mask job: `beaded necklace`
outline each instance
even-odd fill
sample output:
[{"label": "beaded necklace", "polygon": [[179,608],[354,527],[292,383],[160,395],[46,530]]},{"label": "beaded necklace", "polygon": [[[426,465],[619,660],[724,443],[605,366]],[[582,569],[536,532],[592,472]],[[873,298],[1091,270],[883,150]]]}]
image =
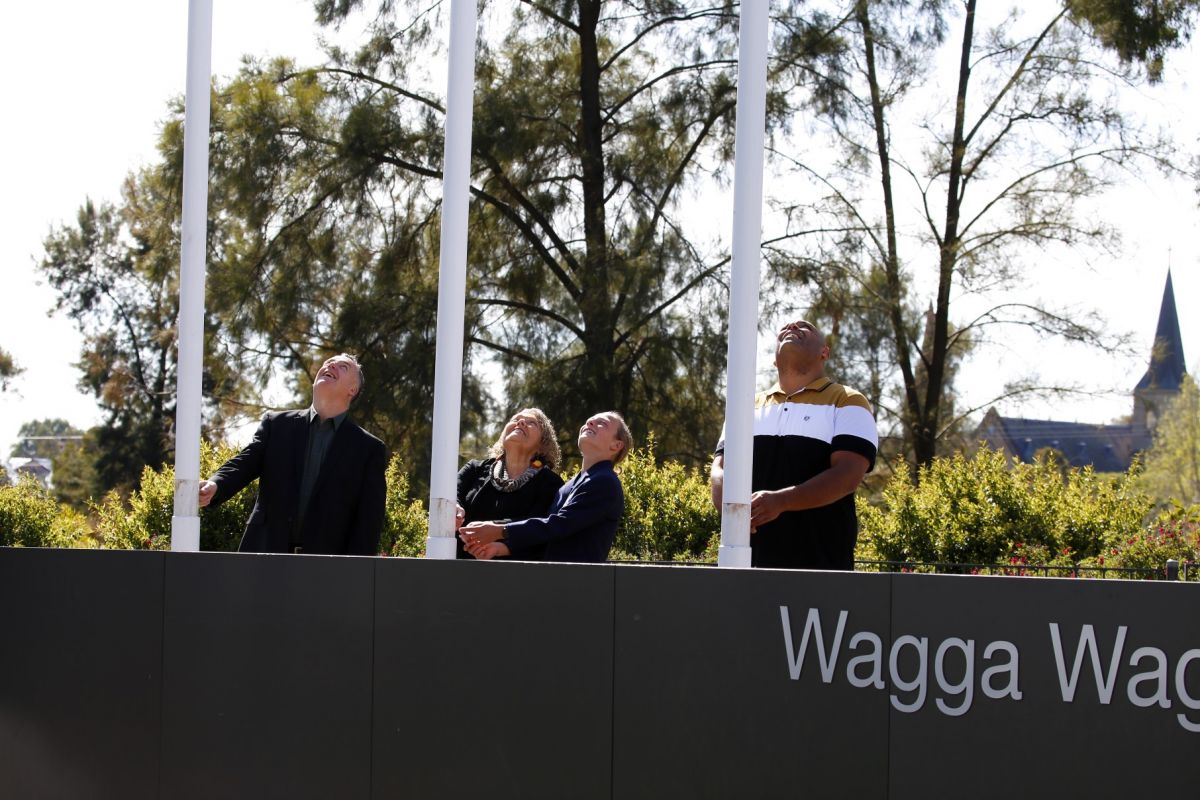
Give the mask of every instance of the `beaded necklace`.
[{"label": "beaded necklace", "polygon": [[507,493],[515,492],[524,486],[541,468],[541,460],[536,460],[523,472],[514,478],[510,478],[507,474],[503,458],[496,458],[492,468],[491,481],[497,490]]}]

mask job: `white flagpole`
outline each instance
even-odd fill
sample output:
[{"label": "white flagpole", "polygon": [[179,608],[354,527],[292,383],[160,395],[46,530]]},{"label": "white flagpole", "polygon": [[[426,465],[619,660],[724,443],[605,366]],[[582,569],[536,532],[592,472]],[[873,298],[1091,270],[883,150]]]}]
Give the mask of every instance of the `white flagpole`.
[{"label": "white flagpole", "polygon": [[476,0],[451,0],[446,125],[444,153],[439,286],[429,517],[429,531],[426,558],[453,559],[455,555],[456,476],[458,467],[466,278],[467,231],[476,34]]},{"label": "white flagpole", "polygon": [[175,432],[175,488],[171,543],[173,551],[198,551],[200,535],[198,500],[204,318],[211,64],[212,0],[189,0],[184,150],[180,284],[178,332],[177,401]]},{"label": "white flagpole", "polygon": [[750,567],[750,492],[753,443],[753,398],[755,386],[760,266],[769,0],[742,0],[740,13],[738,86],[737,90],[733,226],[727,374],[727,387],[721,539],[717,560],[720,567]]}]

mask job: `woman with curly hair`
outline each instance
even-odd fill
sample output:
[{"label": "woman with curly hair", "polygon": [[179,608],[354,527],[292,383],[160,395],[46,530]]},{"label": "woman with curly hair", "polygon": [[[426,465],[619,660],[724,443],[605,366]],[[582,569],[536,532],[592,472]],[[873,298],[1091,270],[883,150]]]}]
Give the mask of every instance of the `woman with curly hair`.
[{"label": "woman with curly hair", "polygon": [[[513,415],[490,450],[488,458],[470,461],[459,471],[457,487],[458,514],[456,528],[475,521],[515,521],[546,515],[564,481],[554,470],[561,464],[561,454],[553,424],[539,408],[526,408]],[[522,559],[535,560],[540,556],[540,548],[520,553]],[[457,543],[457,558],[473,558],[465,551],[461,538]]]},{"label": "woman with curly hair", "polygon": [[527,553],[536,550],[538,560],[561,562],[601,563],[607,560],[618,527],[624,512],[624,494],[620,478],[615,469],[632,447],[633,441],[627,424],[619,413],[611,411],[594,415],[581,426],[577,441],[582,458],[582,470],[560,489],[548,514],[515,521],[496,520],[472,522],[459,527],[459,536],[469,554],[480,560],[499,557],[530,558]]}]

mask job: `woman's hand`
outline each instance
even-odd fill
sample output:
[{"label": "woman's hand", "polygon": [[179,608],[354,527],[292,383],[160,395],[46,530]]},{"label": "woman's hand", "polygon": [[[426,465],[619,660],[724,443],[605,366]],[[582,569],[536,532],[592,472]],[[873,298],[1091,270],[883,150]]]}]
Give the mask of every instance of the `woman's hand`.
[{"label": "woman's hand", "polygon": [[502,538],[504,525],[493,522],[477,521],[459,528],[459,537],[468,548],[473,544],[487,544],[497,541]]},{"label": "woman's hand", "polygon": [[475,558],[479,560],[489,560],[496,557],[510,556],[511,552],[507,545],[502,542],[494,542],[486,544],[474,544],[466,547],[467,552]]},{"label": "woman's hand", "polygon": [[454,526],[456,530],[462,527],[465,519],[465,509],[460,505],[456,504],[456,511],[455,524]]}]

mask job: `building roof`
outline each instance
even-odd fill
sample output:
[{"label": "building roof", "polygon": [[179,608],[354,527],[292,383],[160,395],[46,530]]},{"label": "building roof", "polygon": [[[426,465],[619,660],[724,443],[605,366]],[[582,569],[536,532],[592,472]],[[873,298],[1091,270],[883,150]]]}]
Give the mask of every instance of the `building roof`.
[{"label": "building roof", "polygon": [[1138,414],[1139,402],[1144,411],[1145,393],[1156,391],[1179,392],[1186,372],[1182,343],[1171,275],[1168,271],[1149,367],[1135,389],[1135,411],[1132,424],[1094,424],[1001,416],[994,408],[989,410],[975,432],[974,438],[1027,463],[1031,462],[1038,451],[1050,448],[1060,451],[1072,467],[1092,465],[1097,472],[1123,472],[1128,470],[1137,453],[1152,445],[1152,433],[1146,422],[1146,414]]},{"label": "building roof", "polygon": [[992,409],[981,423],[975,435],[994,447],[1005,450],[1022,461],[1030,463],[1037,452],[1048,447],[1060,451],[1072,467],[1092,465],[1097,472],[1123,472],[1128,469],[1135,454],[1151,444],[1149,432],[1129,424],[1095,424],[1033,419],[1001,416]]},{"label": "building roof", "polygon": [[1182,341],[1173,289],[1172,278],[1169,269],[1161,306],[1149,367],[1135,388],[1135,391],[1149,389],[1180,390],[1186,370]]}]

